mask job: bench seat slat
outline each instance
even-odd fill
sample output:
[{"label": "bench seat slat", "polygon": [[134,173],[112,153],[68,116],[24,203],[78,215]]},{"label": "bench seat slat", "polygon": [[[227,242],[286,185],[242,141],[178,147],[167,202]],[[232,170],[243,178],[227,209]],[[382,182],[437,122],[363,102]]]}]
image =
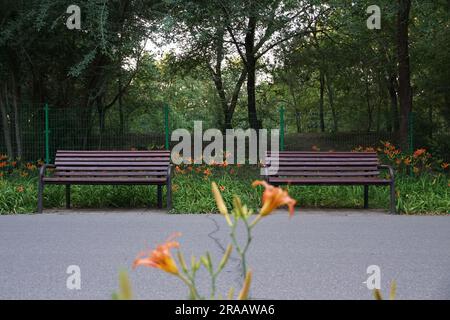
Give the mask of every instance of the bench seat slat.
[{"label": "bench seat slat", "polygon": [[89,162],[77,161],[59,161],[54,163],[57,166],[96,166],[100,167],[115,166],[124,166],[128,167],[141,166],[166,166],[166,167],[170,164],[169,161],[157,161],[137,162],[115,161],[93,161]]},{"label": "bench seat slat", "polygon": [[371,178],[359,177],[348,177],[328,178],[324,177],[316,178],[300,178],[292,177],[288,178],[278,177],[269,177],[269,183],[276,184],[291,184],[314,185],[388,185],[390,182],[390,180],[372,177]]},{"label": "bench seat slat", "polygon": [[90,157],[92,158],[86,157],[78,156],[76,157],[56,157],[55,162],[59,162],[76,161],[82,162],[109,161],[117,161],[115,162],[122,161],[133,161],[137,162],[150,161],[167,161],[167,157],[160,156],[154,157],[99,157]]},{"label": "bench seat slat", "polygon": [[[372,171],[377,170],[378,166],[372,165],[374,166],[357,166],[359,167],[351,166],[319,166],[321,167],[315,166],[283,166],[279,168],[283,170],[284,171],[338,171],[336,172],[345,171]],[[269,172],[270,170],[270,165],[268,168]]]},{"label": "bench seat slat", "polygon": [[[275,162],[269,163],[270,166],[277,165],[280,167],[287,166],[339,166],[343,166],[347,165],[347,163],[332,161],[334,160],[330,160],[327,162],[321,162],[313,161],[315,162],[307,161],[302,161],[280,162]],[[349,162],[348,165],[351,166],[375,166],[379,165],[379,163],[374,161],[356,161],[352,162]]]},{"label": "bench seat slat", "polygon": [[[377,176],[381,173],[378,171],[357,171],[337,172],[329,171],[325,172],[317,171],[316,172],[312,171],[279,171],[275,174],[278,176],[300,176],[323,177],[341,177],[351,176],[356,177]],[[269,173],[270,175],[270,170]]]},{"label": "bench seat slat", "polygon": [[84,157],[88,158],[97,157],[165,157],[170,156],[170,153],[57,153],[56,157],[65,157],[63,158],[72,157]]},{"label": "bench seat slat", "polygon": [[370,157],[377,156],[377,153],[370,153],[348,152],[343,153],[325,152],[308,152],[288,153],[284,152],[276,153],[277,152],[272,153],[268,152],[270,153],[267,153],[267,157],[269,157],[273,155],[283,157],[332,157],[330,158],[336,157],[334,158],[347,157],[349,156],[354,157]]},{"label": "bench seat slat", "polygon": [[162,184],[166,182],[166,178],[153,177],[149,178],[135,177],[46,177],[42,180],[46,183],[57,184],[120,184]]},{"label": "bench seat slat", "polygon": [[58,154],[75,153],[81,153],[85,154],[94,153],[127,153],[131,154],[146,153],[169,153],[172,151],[168,150],[135,150],[137,151],[129,150],[58,150],[57,152]]},{"label": "bench seat slat", "polygon": [[328,162],[332,161],[335,162],[345,162],[343,163],[359,162],[363,161],[378,162],[378,158],[374,157],[368,158],[336,158],[318,157],[312,158],[314,157],[307,158],[303,158],[299,157],[297,158],[267,158],[266,160],[269,162],[285,162],[289,163],[290,162],[307,161]]},{"label": "bench seat slat", "polygon": [[106,172],[98,171],[69,171],[71,172],[63,171],[56,171],[53,176],[56,177],[79,177],[83,176],[90,177],[111,177],[142,176],[167,176],[167,171],[110,171]]},{"label": "bench seat slat", "polygon": [[129,172],[136,171],[158,171],[167,170],[167,166],[139,166],[131,167],[109,166],[67,166],[63,165],[65,166],[58,166],[56,170],[59,171],[131,171]]}]

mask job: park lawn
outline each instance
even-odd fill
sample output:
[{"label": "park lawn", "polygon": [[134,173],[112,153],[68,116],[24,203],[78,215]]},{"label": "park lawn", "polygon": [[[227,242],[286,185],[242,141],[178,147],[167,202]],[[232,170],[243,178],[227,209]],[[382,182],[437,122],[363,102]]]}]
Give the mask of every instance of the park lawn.
[{"label": "park lawn", "polygon": [[[232,197],[236,194],[240,196],[243,202],[254,208],[259,208],[261,191],[251,187],[251,183],[259,178],[259,169],[247,166],[241,167],[232,166],[224,167],[189,166],[175,170],[173,181],[173,208],[172,213],[205,213],[216,212],[215,201],[211,194],[211,182],[215,180],[221,189],[226,202],[231,207]],[[424,174],[418,177],[411,177],[404,175],[396,176],[399,212],[407,214],[450,214],[450,198],[449,177],[443,174]],[[103,208],[107,207],[124,208],[133,208],[151,206],[156,208],[156,186],[72,186],[72,203],[75,208]],[[298,201],[298,211],[302,208],[361,208],[363,204],[363,188],[356,186],[294,186],[288,188],[290,195]],[[0,214],[29,213],[35,212],[37,201],[37,172],[25,176],[16,174],[0,177]],[[64,208],[65,200],[65,186],[50,185],[45,187],[44,208]],[[387,210],[389,201],[389,188],[372,186],[370,190],[370,196],[369,200],[370,208]]]}]

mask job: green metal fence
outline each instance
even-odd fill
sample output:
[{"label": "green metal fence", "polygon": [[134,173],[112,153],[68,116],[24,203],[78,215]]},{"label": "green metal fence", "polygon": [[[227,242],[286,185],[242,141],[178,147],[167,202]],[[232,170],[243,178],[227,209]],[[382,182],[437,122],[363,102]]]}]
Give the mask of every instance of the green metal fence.
[{"label": "green metal fence", "polygon": [[[168,105],[162,106],[144,117],[134,116],[129,118],[139,119],[142,123],[137,125],[127,118],[121,122],[117,112],[108,112],[102,120],[97,110],[73,107],[62,107],[43,104],[38,106],[32,105],[20,105],[18,121],[13,117],[9,116],[9,133],[12,141],[13,157],[17,157],[20,148],[16,137],[18,132],[20,137],[22,153],[22,159],[26,161],[34,161],[41,159],[51,163],[56,152],[61,149],[72,150],[128,150],[169,149],[173,144],[170,140],[171,131],[176,128],[171,127],[172,111]],[[382,132],[368,132],[324,133],[311,132],[301,133],[290,132],[287,125],[286,112],[285,107],[279,107],[280,150],[301,150],[305,151],[315,149],[325,151],[342,151],[351,150],[359,145],[364,147],[379,145],[380,141],[390,141],[397,145],[398,139],[394,133]],[[409,152],[413,151],[415,147],[426,147],[422,137],[414,137],[415,127],[415,119],[413,113],[409,121]],[[7,153],[4,136],[5,132],[3,127],[0,131],[0,154]],[[440,155],[443,159],[448,161],[448,150]],[[19,131],[15,127],[15,123],[19,123]]]},{"label": "green metal fence", "polygon": [[[168,127],[169,123],[168,110],[165,119],[159,118],[159,127],[150,127],[144,132],[135,129],[131,124],[126,121],[121,125],[115,112],[105,116],[102,123],[97,110],[88,110],[81,108],[65,108],[45,104],[37,106],[21,105],[18,123],[22,148],[22,159],[26,161],[35,161],[39,159],[52,163],[56,151],[61,149],[70,150],[125,150],[164,149],[168,140],[167,135],[169,131],[163,127]],[[9,130],[13,144],[13,157],[18,157],[19,150],[15,131],[16,121],[10,121]],[[4,144],[4,130],[0,130],[0,153],[8,153]],[[161,116],[166,111],[161,110]]]}]

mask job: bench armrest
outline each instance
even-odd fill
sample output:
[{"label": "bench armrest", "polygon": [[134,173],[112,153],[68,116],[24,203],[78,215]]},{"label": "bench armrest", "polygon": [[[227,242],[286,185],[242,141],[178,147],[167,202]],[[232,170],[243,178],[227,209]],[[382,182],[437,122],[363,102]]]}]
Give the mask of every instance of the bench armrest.
[{"label": "bench armrest", "polygon": [[54,168],[57,166],[50,164],[45,164],[41,166],[39,172],[39,178],[42,179],[45,175],[46,169],[49,168]]},{"label": "bench armrest", "polygon": [[394,181],[395,173],[395,172],[392,166],[388,165],[379,165],[378,168],[381,169],[387,169],[389,172],[390,177],[391,181]]},{"label": "bench armrest", "polygon": [[173,164],[169,164],[167,171],[167,179],[169,180],[171,179]]}]

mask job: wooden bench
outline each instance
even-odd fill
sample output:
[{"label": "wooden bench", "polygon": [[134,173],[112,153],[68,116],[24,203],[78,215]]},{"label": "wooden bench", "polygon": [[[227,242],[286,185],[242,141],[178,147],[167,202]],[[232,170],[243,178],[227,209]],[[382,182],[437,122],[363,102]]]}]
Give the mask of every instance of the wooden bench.
[{"label": "wooden bench", "polygon": [[[163,151],[57,151],[54,165],[43,165],[40,169],[38,191],[38,212],[41,213],[43,209],[43,194],[45,185],[51,184],[66,185],[66,207],[70,209],[70,185],[157,185],[157,191],[158,207],[162,208],[162,187],[166,185],[167,206],[169,210],[171,207],[171,174],[170,151],[161,150]],[[53,174],[46,177],[46,168],[53,168]]]},{"label": "wooden bench", "polygon": [[[303,152],[289,151],[287,152],[267,153],[265,163],[265,171],[264,175],[267,182],[273,185],[360,185],[364,186],[364,208],[368,208],[369,185],[385,185],[390,186],[390,213],[396,213],[396,201],[394,171],[392,167],[385,165],[381,165],[376,152]],[[389,170],[389,178],[382,178],[380,175],[382,169]]]}]

